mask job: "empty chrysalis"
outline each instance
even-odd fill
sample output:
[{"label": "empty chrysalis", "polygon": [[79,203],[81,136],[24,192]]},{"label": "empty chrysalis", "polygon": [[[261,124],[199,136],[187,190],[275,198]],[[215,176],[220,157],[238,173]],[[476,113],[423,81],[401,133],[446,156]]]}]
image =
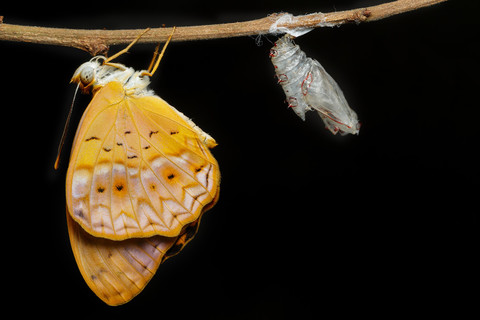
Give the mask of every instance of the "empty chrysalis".
[{"label": "empty chrysalis", "polygon": [[311,110],[316,110],[325,123],[326,127],[335,135],[338,131],[342,134],[358,134],[360,126],[356,114],[349,106],[342,91],[336,82],[325,70],[318,61],[307,57],[305,53],[293,41],[291,36],[287,34],[276,41],[270,52],[270,56],[275,69],[276,75],[286,95],[287,101],[295,113],[303,120],[305,120],[305,112]]}]

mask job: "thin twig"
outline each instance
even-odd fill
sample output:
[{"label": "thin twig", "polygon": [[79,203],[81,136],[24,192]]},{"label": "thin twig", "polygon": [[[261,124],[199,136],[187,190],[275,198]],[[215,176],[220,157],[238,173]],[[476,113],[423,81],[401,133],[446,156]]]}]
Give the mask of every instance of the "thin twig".
[{"label": "thin twig", "polygon": [[[99,53],[108,51],[110,45],[130,43],[142,31],[138,29],[120,30],[96,30],[53,28],[27,26],[6,24],[2,22],[4,18],[0,16],[0,40],[45,44],[72,47],[84,50],[94,55]],[[300,16],[291,16],[291,19],[280,20],[275,26],[282,29],[314,28],[337,25],[354,22],[359,23],[379,20],[398,14],[443,2],[448,0],[399,0],[380,5],[344,11],[327,13],[316,13]],[[271,33],[271,26],[280,18],[289,14],[282,13],[270,15],[264,18],[242,22],[183,27],[177,27],[173,41],[187,41],[245,36]],[[172,28],[153,28],[138,41],[145,43],[156,43],[160,41],[165,41],[172,32]]]}]

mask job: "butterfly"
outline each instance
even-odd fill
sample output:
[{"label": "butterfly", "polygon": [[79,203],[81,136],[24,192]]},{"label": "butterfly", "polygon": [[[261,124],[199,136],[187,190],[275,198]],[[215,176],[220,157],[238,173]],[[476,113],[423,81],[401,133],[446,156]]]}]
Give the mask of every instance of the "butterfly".
[{"label": "butterfly", "polygon": [[147,70],[139,71],[110,61],[127,52],[143,33],[127,47],[111,57],[97,56],[80,66],[75,72],[72,79],[84,93],[93,92],[93,97],[82,117],[75,136],[66,177],[67,223],[71,245],[77,264],[84,279],[93,292],[108,305],[117,305],[126,303],[141,292],[163,261],[179,252],[194,236],[197,230],[202,214],[217,202],[219,194],[220,173],[218,164],[209,149],[217,145],[215,140],[179,111],[148,89],[150,78],[155,72],[168,44],[173,36],[174,29],[159,55],[158,46]]},{"label": "butterfly", "polygon": [[305,53],[293,41],[291,36],[288,34],[278,40],[270,51],[271,60],[275,68],[276,75],[286,95],[288,104],[302,120],[305,120],[305,112],[311,110],[316,110],[324,122],[326,127],[335,135],[338,131],[342,134],[358,134],[360,126],[356,114],[349,106],[342,91],[333,78],[329,75],[318,61],[307,57]]}]

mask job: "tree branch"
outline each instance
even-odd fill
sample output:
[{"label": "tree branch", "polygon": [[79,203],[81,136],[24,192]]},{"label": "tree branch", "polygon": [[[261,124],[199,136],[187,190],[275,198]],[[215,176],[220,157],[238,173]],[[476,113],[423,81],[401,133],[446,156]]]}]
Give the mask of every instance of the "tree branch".
[{"label": "tree branch", "polygon": [[[399,0],[380,5],[344,11],[327,13],[316,13],[300,16],[293,16],[287,13],[273,14],[261,19],[242,22],[197,26],[177,27],[174,37],[171,41],[183,41],[213,39],[275,33],[280,33],[287,29],[306,28],[314,28],[339,25],[352,22],[356,23],[374,21],[389,17],[398,14],[443,2],[448,0]],[[0,40],[45,44],[72,47],[87,51],[93,55],[108,51],[109,45],[125,44],[130,43],[143,31],[138,29],[122,30],[93,30],[38,27],[4,24],[0,15]],[[155,43],[166,40],[172,31],[171,28],[153,28],[138,41],[144,43]]]}]

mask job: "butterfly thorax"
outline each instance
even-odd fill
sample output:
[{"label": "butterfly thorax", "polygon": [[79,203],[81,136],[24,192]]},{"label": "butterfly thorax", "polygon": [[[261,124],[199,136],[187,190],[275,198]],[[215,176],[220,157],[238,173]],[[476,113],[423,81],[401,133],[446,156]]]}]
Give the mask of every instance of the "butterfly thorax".
[{"label": "butterfly thorax", "polygon": [[128,94],[139,95],[154,95],[153,91],[147,89],[150,82],[149,76],[145,75],[145,71],[136,71],[135,69],[116,63],[104,63],[106,58],[103,56],[97,56],[79,66],[72,77],[71,82],[79,83],[78,84],[83,93],[94,92],[112,81],[119,81]]}]

